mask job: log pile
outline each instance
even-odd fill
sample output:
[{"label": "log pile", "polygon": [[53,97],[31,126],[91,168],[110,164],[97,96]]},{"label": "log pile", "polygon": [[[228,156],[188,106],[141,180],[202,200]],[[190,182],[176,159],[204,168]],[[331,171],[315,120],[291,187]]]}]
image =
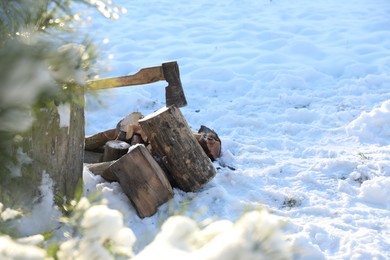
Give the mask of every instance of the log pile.
[{"label": "log pile", "polygon": [[179,108],[174,105],[168,107],[164,107],[145,117],[140,112],[133,112],[124,118],[113,128],[85,138],[85,162],[89,163],[88,167],[91,172],[102,177],[106,180],[118,182],[141,218],[151,216],[156,213],[158,207],[169,200],[173,195],[172,186],[187,192],[194,192],[200,189],[215,176],[216,170],[212,162],[221,155],[221,141],[214,131],[204,126],[200,127],[199,131],[195,133],[191,130]]}]

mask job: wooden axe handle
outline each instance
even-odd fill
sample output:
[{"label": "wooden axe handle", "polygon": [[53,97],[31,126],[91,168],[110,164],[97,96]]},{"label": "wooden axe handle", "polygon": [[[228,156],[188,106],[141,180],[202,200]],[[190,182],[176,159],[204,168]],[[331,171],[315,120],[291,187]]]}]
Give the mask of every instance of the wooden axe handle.
[{"label": "wooden axe handle", "polygon": [[109,78],[89,81],[86,86],[90,89],[104,89],[120,87],[127,86],[139,85],[153,83],[158,81],[165,80],[162,66],[158,66],[154,67],[144,68],[132,75],[126,76]]}]

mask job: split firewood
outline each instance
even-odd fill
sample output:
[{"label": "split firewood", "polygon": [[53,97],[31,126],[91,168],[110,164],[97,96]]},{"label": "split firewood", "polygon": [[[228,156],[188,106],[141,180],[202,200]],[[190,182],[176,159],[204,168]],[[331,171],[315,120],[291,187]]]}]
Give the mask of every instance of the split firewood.
[{"label": "split firewood", "polygon": [[199,129],[197,134],[195,134],[195,136],[198,141],[209,158],[213,161],[220,157],[221,153],[221,141],[215,131],[203,125],[201,125],[200,129]]},{"label": "split firewood", "polygon": [[130,144],[132,145],[141,144],[143,142],[142,137],[138,134],[134,134],[132,138],[131,139]]},{"label": "split firewood", "polygon": [[143,142],[146,143],[148,142],[148,140],[147,136],[143,130],[140,125],[133,125],[134,134],[137,134],[141,136]]},{"label": "split firewood", "polygon": [[113,140],[107,142],[104,149],[103,162],[105,162],[119,159],[121,157],[127,153],[129,148],[130,148],[130,144],[127,143],[123,141],[117,140]]},{"label": "split firewood", "polygon": [[118,131],[115,129],[110,129],[103,132],[98,133],[90,136],[85,137],[85,150],[92,151],[93,151],[97,150],[103,146],[104,146],[107,141],[115,140],[116,139],[118,135]]},{"label": "split firewood", "polygon": [[133,127],[133,125],[129,124],[126,126],[126,140],[130,140],[133,136],[134,132]]},{"label": "split firewood", "polygon": [[151,216],[156,213],[158,207],[173,197],[173,190],[164,172],[152,156],[147,150],[144,145],[136,145],[131,148],[127,154],[108,167],[104,173],[107,171],[111,174],[113,173],[118,179],[123,191],[131,201],[136,210],[138,215],[142,218]]},{"label": "split firewood", "polygon": [[107,181],[111,182],[118,181],[118,179],[114,172],[112,172],[109,168],[112,164],[116,162],[116,160],[112,161],[97,163],[88,164],[87,166],[88,170],[92,172],[94,175],[98,175],[105,179]]},{"label": "split firewood", "polygon": [[128,115],[123,119],[119,121],[116,127],[117,131],[119,132],[118,139],[124,141],[129,141],[132,137],[134,133],[134,126],[138,126],[138,121],[143,118],[143,115],[139,112],[132,112],[132,113]]}]

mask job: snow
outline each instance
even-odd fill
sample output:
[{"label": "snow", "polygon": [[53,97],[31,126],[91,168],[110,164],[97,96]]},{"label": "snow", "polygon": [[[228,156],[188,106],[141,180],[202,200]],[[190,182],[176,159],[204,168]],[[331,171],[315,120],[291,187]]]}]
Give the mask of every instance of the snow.
[{"label": "snow", "polygon": [[349,124],[346,129],[348,135],[355,136],[359,138],[360,142],[374,143],[382,145],[386,145],[389,143],[390,135],[390,101],[386,101],[378,108],[376,108],[369,112],[364,112],[356,119]]},{"label": "snow", "polygon": [[[118,242],[115,246],[129,255],[133,252],[139,259],[184,257],[198,259],[228,259],[241,252],[242,259],[252,253],[249,249],[256,233],[274,228],[276,219],[284,223],[269,247],[284,245],[293,247],[293,259],[390,259],[390,253],[390,58],[390,3],[386,0],[308,1],[267,0],[183,1],[153,0],[146,5],[141,1],[121,1],[115,3],[128,11],[112,22],[94,15],[88,31],[97,43],[102,56],[103,77],[133,74],[143,67],[156,66],[175,59],[179,65],[181,79],[188,103],[181,111],[194,131],[203,125],[215,130],[222,141],[222,157],[214,164],[218,174],[199,191],[187,193],[174,188],[174,198],[161,206],[155,216],[140,219],[118,183],[109,183],[83,168],[84,195],[100,194],[105,205],[97,206],[87,205],[82,226],[85,230],[84,239],[76,236],[61,245],[59,257],[110,257],[98,237]],[[129,113],[137,111],[146,116],[165,106],[165,82],[100,91],[86,97],[86,134],[89,135],[112,128]],[[39,204],[32,218],[23,227],[26,236],[42,229],[42,214],[54,216],[55,211],[39,210]],[[2,236],[0,244],[14,245],[8,237]],[[8,249],[0,249],[0,255],[8,255]],[[40,256],[41,250],[29,256]]]},{"label": "snow", "polygon": [[0,204],[0,219],[3,221],[5,221],[16,218],[18,216],[22,214],[19,211],[8,208],[7,208],[3,210],[4,205],[1,202]]},{"label": "snow", "polygon": [[59,115],[60,123],[59,121],[59,125],[62,129],[62,127],[67,127],[69,130],[70,122],[71,113],[70,104],[68,103],[62,103],[64,104],[59,104],[57,107],[57,111]]},{"label": "snow", "polygon": [[[52,63],[54,64],[49,67],[52,77],[57,80],[61,82],[69,81],[73,81],[81,85],[85,85],[85,79],[86,75],[85,71],[80,69],[83,61],[89,58],[84,46],[76,44],[67,44],[60,46],[57,50],[60,59],[58,60],[53,59]],[[62,65],[66,63],[66,66]]]},{"label": "snow", "polygon": [[[133,250],[139,252],[152,241],[160,229],[161,222],[171,216],[179,213],[200,222],[210,218],[235,222],[247,211],[264,208],[287,222],[283,229],[285,235],[298,252],[294,257],[300,259],[390,259],[390,220],[389,216],[390,142],[389,136],[390,104],[390,5],[386,0],[331,1],[253,1],[178,1],[154,0],[147,5],[134,1],[117,1],[118,5],[127,9],[127,13],[113,23],[94,16],[90,30],[104,55],[110,62],[103,77],[133,74],[143,67],[156,66],[175,59],[179,65],[181,78],[188,103],[181,111],[195,132],[202,124],[214,129],[222,140],[222,157],[214,164],[219,172],[200,192],[188,193],[175,189],[173,199],[160,207],[157,215],[140,220],[118,184],[106,182],[84,170],[84,180],[89,194],[95,191],[101,192],[111,208],[121,211],[125,222],[134,232],[137,239]],[[98,95],[105,105],[101,107],[95,97],[87,96],[86,110],[87,134],[93,134],[113,127],[127,114],[137,110],[146,116],[165,105],[164,82],[149,85],[100,91]],[[165,233],[163,229],[152,245]]]},{"label": "snow", "polygon": [[200,229],[195,221],[187,217],[179,216],[175,216],[170,218],[162,225],[160,233],[156,236],[155,240],[142,251],[135,259],[151,259],[158,255],[163,256],[163,259],[179,259],[184,257],[188,259],[269,259],[272,255],[272,259],[291,259],[291,253],[290,247],[282,238],[279,229],[280,223],[273,218],[269,217],[265,210],[260,212],[255,211],[245,214],[234,226],[230,221],[224,220],[218,221],[211,224],[202,229]]},{"label": "snow", "polygon": [[40,196],[36,198],[31,213],[17,220],[18,233],[23,236],[30,236],[34,234],[43,233],[56,228],[59,226],[58,221],[62,213],[54,206],[54,195],[52,190],[53,182],[47,173],[44,171],[42,174],[42,179],[41,184],[39,188]]},{"label": "snow", "polygon": [[109,244],[111,250],[119,253],[124,256],[131,257],[132,255],[132,246],[135,240],[132,230],[124,226],[122,214],[119,211],[110,209],[105,205],[95,205],[90,207],[89,201],[83,197],[77,207],[79,211],[85,210],[83,218],[81,222],[82,238],[74,238],[70,239],[61,245],[58,255],[59,259],[114,259],[113,257],[104,245],[105,244]]},{"label": "snow", "polygon": [[383,200],[383,198],[389,198],[390,194],[390,180],[383,176],[379,176],[381,177],[375,177],[374,179],[365,181],[362,185],[360,191],[360,193],[358,197],[360,198],[365,202],[376,204],[380,207],[385,209],[389,209],[390,207],[390,200]]},{"label": "snow", "polygon": [[13,241],[10,237],[1,235],[3,236],[0,236],[0,258],[3,259],[16,259],[37,260],[44,259],[45,255],[45,251],[44,250],[31,245],[22,245],[17,243]]},{"label": "snow", "polygon": [[[54,83],[45,63],[43,62],[37,62],[35,58],[31,57],[26,57],[16,61],[13,65],[12,73],[5,79],[2,85],[3,90],[0,99],[1,103],[5,106],[13,106],[16,104],[22,104],[26,106],[34,104],[39,94],[43,91],[50,91],[50,86]],[[20,130],[26,129],[25,127]]]}]

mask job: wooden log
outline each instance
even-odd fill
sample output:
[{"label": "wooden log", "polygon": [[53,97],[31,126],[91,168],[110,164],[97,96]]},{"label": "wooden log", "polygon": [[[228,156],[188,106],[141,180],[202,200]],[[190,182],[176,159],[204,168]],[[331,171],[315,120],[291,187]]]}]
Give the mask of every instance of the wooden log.
[{"label": "wooden log", "polygon": [[143,140],[141,136],[137,134],[135,134],[131,139],[131,143],[129,144],[134,145],[143,143]]},{"label": "wooden log", "polygon": [[91,151],[86,150],[84,153],[84,163],[88,163],[89,164],[94,163],[98,163],[102,161],[103,157],[103,153]]},{"label": "wooden log", "polygon": [[105,162],[119,159],[121,157],[127,153],[129,148],[130,148],[130,144],[127,143],[123,141],[116,140],[112,140],[107,142],[104,149],[103,162]]},{"label": "wooden log", "polygon": [[221,153],[221,141],[216,132],[213,130],[203,125],[202,124],[196,136],[195,134],[195,136],[203,149],[209,158],[213,161],[214,161],[220,157]]},{"label": "wooden log", "polygon": [[133,137],[134,133],[133,126],[130,124],[129,124],[125,127],[127,128],[126,133],[126,137],[125,135],[126,140],[129,140]]},{"label": "wooden log", "polygon": [[142,139],[142,142],[147,143],[148,141],[147,137],[143,130],[142,129],[139,125],[135,125],[133,126],[134,134],[140,135]]},{"label": "wooden log", "polygon": [[139,121],[140,124],[152,146],[153,153],[163,165],[162,167],[167,170],[167,174],[174,180],[175,185],[184,191],[195,191],[199,189],[216,175],[216,171],[211,161],[207,156],[193,134],[180,110],[174,105],[169,107],[165,107],[147,116]]},{"label": "wooden log", "polygon": [[109,171],[114,174],[118,179],[123,191],[131,201],[136,210],[138,215],[142,218],[154,215],[155,214],[159,206],[168,201],[173,195],[173,190],[166,176],[161,168],[154,159],[144,145],[136,145],[131,148],[127,154],[114,163],[104,172]]},{"label": "wooden log", "polygon": [[110,129],[103,132],[98,133],[94,135],[85,137],[85,150],[92,151],[94,151],[105,145],[108,141],[114,140],[116,139],[118,135],[118,131],[114,128],[115,129]]},{"label": "wooden log", "polygon": [[143,118],[143,115],[139,112],[132,112],[132,113],[128,115],[120,121],[118,122],[116,128],[118,133],[118,139],[124,141],[129,141],[132,137],[135,131],[134,132],[134,127],[139,125],[138,124],[139,119]]},{"label": "wooden log", "polygon": [[116,162],[117,161],[107,161],[109,162],[93,163],[86,166],[90,172],[91,171],[94,175],[98,175],[102,177],[106,180],[110,182],[116,181],[120,181],[119,180],[115,174],[109,168],[112,164]]}]

